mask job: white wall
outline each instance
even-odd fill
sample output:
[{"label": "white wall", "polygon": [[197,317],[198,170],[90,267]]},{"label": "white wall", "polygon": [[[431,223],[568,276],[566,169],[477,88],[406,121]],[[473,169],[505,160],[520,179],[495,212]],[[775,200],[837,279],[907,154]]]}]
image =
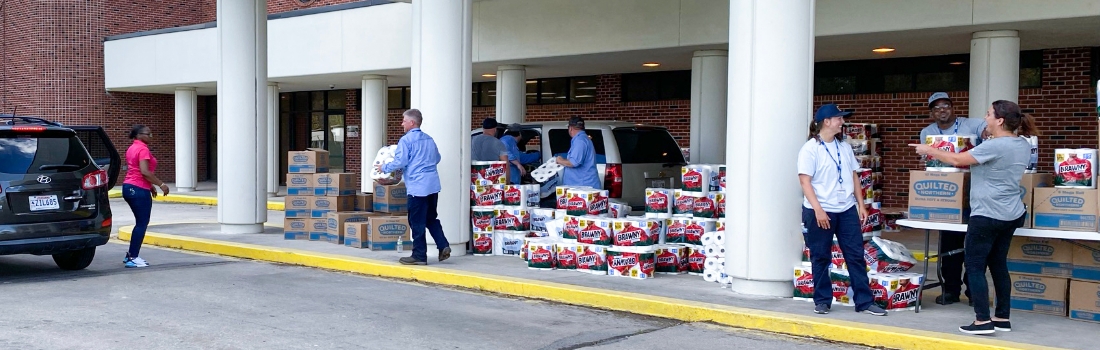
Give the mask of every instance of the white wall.
[{"label": "white wall", "polygon": [[[529,59],[708,45],[722,45],[728,41],[729,1],[714,0],[485,0],[474,3],[473,62],[520,62]],[[393,70],[407,70],[411,63],[411,3],[395,3],[269,21],[269,79],[278,82],[279,78],[341,74],[393,74]],[[1100,16],[1100,0],[1057,0],[1057,6],[1046,0],[830,0],[818,2],[815,20],[818,37],[981,25],[1050,19]],[[217,76],[216,28],[109,41],[105,43],[106,88],[184,85],[199,82],[213,83]]]}]

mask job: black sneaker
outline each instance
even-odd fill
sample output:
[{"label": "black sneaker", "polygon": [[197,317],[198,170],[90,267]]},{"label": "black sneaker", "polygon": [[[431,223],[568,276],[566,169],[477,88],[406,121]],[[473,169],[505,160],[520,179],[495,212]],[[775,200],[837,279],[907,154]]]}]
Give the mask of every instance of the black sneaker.
[{"label": "black sneaker", "polygon": [[1011,332],[1011,325],[1010,321],[992,321],[991,323],[993,324],[996,331],[1003,332]]},{"label": "black sneaker", "polygon": [[935,298],[935,303],[937,304],[944,305],[948,305],[959,302],[961,301],[959,296],[951,293],[945,293]]},{"label": "black sneaker", "polygon": [[965,326],[959,327],[960,331],[967,334],[978,335],[986,335],[995,333],[995,325],[991,322],[987,322],[987,323],[979,325],[975,323]]},{"label": "black sneaker", "polygon": [[447,247],[439,251],[438,261],[442,262],[442,261],[446,260],[450,257],[451,251],[451,247]]},{"label": "black sneaker", "polygon": [[830,311],[830,305],[824,304],[816,304],[814,312],[817,314],[828,314]]},{"label": "black sneaker", "polygon": [[403,257],[399,259],[399,263],[406,265],[427,265],[426,261],[422,261],[415,259],[411,257]]},{"label": "black sneaker", "polygon": [[885,316],[889,313],[885,310],[879,306],[874,304],[872,304],[866,309],[861,311],[861,312],[870,314],[876,316]]}]

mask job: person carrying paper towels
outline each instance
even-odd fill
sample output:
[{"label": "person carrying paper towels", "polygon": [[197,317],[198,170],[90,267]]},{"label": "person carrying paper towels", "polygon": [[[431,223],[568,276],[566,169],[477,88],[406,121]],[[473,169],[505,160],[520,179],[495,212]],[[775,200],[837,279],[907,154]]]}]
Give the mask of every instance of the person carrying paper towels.
[{"label": "person carrying paper towels", "polygon": [[[959,302],[963,284],[969,285],[963,277],[964,252],[950,253],[964,249],[965,232],[940,231],[938,248],[941,253],[939,257],[942,270],[940,276],[942,283],[942,294],[936,298],[935,303],[943,305],[948,305]],[[983,136],[986,128],[986,121],[955,116],[953,108],[953,102],[946,92],[936,92],[929,96],[928,101],[929,115],[933,122],[920,131],[920,142],[924,143],[927,135],[949,135],[968,134],[978,136]],[[984,137],[979,137],[973,141],[979,145]],[[966,289],[965,294],[969,301],[970,291]]]},{"label": "person carrying paper towels", "polygon": [[571,138],[570,147],[566,159],[559,156],[555,157],[556,162],[564,166],[562,184],[568,186],[587,186],[596,189],[602,189],[602,183],[599,178],[596,166],[596,156],[594,146],[585,131],[585,123],[582,117],[574,116],[568,121],[568,131]]},{"label": "person carrying paper towels", "polygon": [[399,262],[408,265],[427,265],[427,247],[425,235],[425,228],[430,232],[439,250],[438,260],[442,262],[450,257],[451,249],[437,216],[438,193],[442,190],[437,167],[441,159],[437,146],[433,138],[420,130],[423,119],[421,112],[417,108],[404,111],[401,125],[406,133],[398,142],[393,161],[376,167],[381,173],[389,173],[403,168],[408,200],[408,221],[412,232],[413,248],[411,256],[399,258]]},{"label": "person carrying paper towels", "polygon": [[[1030,115],[1024,114],[1016,103],[998,99],[988,109],[985,117],[986,129],[992,137],[971,150],[961,153],[947,152],[922,144],[910,144],[919,155],[926,155],[955,166],[970,166],[971,180],[970,204],[971,212],[965,237],[965,263],[971,298],[977,319],[970,324],[959,328],[961,332],[969,334],[991,334],[997,331],[1010,331],[1010,304],[1011,282],[1007,266],[1007,256],[1014,231],[1025,223],[1025,208],[1021,198],[1021,190],[1019,184],[1030,159],[1030,145],[1027,140],[1017,136],[1029,136],[1038,135],[1034,120]],[[995,314],[990,318],[986,272],[987,266],[992,276],[996,298]]]},{"label": "person carrying paper towels", "polygon": [[473,136],[471,142],[471,155],[473,161],[508,161],[508,153],[503,143],[496,137],[498,124],[495,118],[485,118],[482,123],[483,131],[480,135]]},{"label": "person carrying paper towels", "polygon": [[837,137],[842,131],[845,117],[852,113],[843,111],[835,104],[825,104],[817,110],[809,129],[809,138],[799,151],[797,163],[799,181],[804,195],[802,215],[803,232],[806,245],[810,251],[814,288],[815,314],[828,314],[833,300],[829,269],[834,235],[844,257],[851,280],[851,288],[854,294],[855,311],[880,316],[888,315],[886,311],[874,303],[867,274],[862,235],[862,223],[867,219],[867,211],[863,203],[863,194],[855,170],[860,166],[851,146]]},{"label": "person carrying paper towels", "polygon": [[504,135],[500,140],[508,153],[508,158],[510,174],[509,181],[513,184],[520,184],[523,176],[527,173],[524,165],[536,163],[542,158],[540,152],[525,153],[521,152],[518,147],[518,142],[521,135],[522,126],[517,123],[512,123],[508,128]]}]

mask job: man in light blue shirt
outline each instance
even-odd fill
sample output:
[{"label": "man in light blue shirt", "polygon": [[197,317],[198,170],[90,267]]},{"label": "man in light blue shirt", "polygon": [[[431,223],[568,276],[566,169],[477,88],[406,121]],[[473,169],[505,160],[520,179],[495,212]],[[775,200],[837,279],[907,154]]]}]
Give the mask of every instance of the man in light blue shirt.
[{"label": "man in light blue shirt", "polygon": [[556,162],[564,166],[562,184],[568,186],[586,186],[597,189],[602,189],[602,183],[599,178],[596,166],[596,156],[593,144],[585,132],[585,124],[583,118],[575,116],[569,119],[568,130],[571,137],[570,148],[566,158],[556,157]]},{"label": "man in light blue shirt", "polygon": [[382,173],[389,173],[403,168],[408,198],[408,220],[412,232],[413,248],[411,257],[401,257],[398,262],[408,265],[427,265],[425,228],[430,232],[439,250],[439,262],[449,258],[451,251],[437,215],[438,194],[441,190],[437,166],[441,158],[433,138],[420,130],[423,118],[420,110],[411,109],[403,113],[402,126],[406,133],[399,141],[393,161],[377,167]]},{"label": "man in light blue shirt", "polygon": [[522,179],[526,172],[524,165],[534,163],[541,159],[541,155],[539,152],[527,153],[522,153],[518,147],[518,140],[521,136],[521,125],[517,123],[510,125],[504,136],[500,139],[508,154],[508,158],[510,173],[509,179],[511,184],[520,184]]}]

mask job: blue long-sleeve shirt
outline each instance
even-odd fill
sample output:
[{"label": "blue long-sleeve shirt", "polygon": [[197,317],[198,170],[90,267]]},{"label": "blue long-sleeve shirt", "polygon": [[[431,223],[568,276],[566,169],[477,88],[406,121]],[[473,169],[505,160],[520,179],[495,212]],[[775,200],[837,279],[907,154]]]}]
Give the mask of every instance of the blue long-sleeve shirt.
[{"label": "blue long-sleeve shirt", "polygon": [[514,184],[520,184],[521,177],[520,175],[519,168],[512,162],[518,160],[522,164],[527,164],[538,161],[541,157],[538,152],[528,154],[520,152],[515,138],[511,136],[505,136],[500,139],[508,153],[509,166],[510,172],[510,182]]},{"label": "blue long-sleeve shirt", "polygon": [[571,139],[570,148],[566,158],[573,165],[572,167],[566,166],[563,172],[563,184],[569,186],[588,186],[597,189],[602,189],[602,183],[599,178],[596,166],[596,159],[594,147],[592,142],[584,131],[580,131]]},{"label": "blue long-sleeve shirt", "polygon": [[382,171],[388,173],[400,169],[405,170],[403,175],[408,195],[422,197],[440,192],[441,186],[437,169],[437,165],[441,159],[437,146],[432,137],[422,132],[420,128],[414,128],[400,138],[393,161],[382,166]]}]

